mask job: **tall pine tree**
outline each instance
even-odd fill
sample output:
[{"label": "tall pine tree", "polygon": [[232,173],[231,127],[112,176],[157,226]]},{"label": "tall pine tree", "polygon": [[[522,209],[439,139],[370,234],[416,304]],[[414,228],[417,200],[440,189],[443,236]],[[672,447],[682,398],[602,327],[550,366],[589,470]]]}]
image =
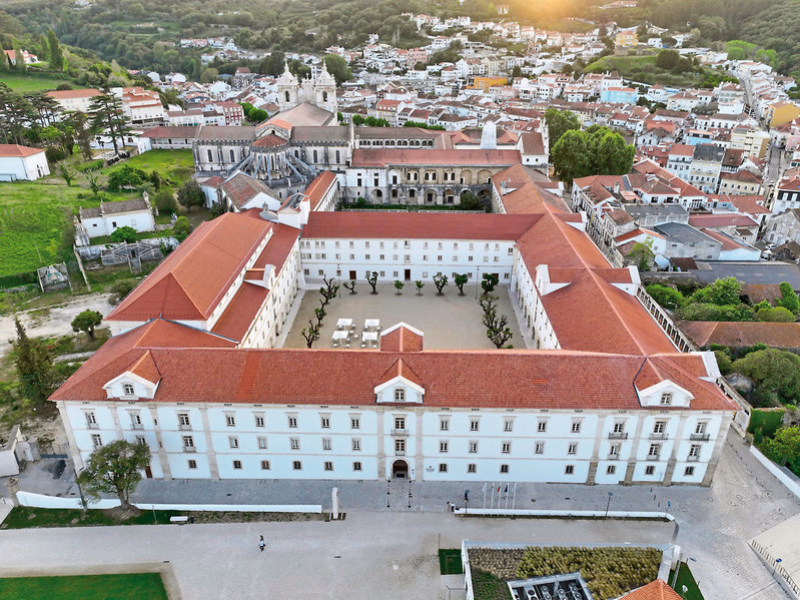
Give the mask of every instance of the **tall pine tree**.
[{"label": "tall pine tree", "polygon": [[122,110],[122,102],[120,98],[112,94],[106,89],[103,94],[93,98],[90,105],[90,114],[93,133],[100,135],[107,135],[111,138],[115,153],[119,152],[120,141],[124,147],[124,137],[132,131]]},{"label": "tall pine tree", "polygon": [[19,320],[15,317],[15,325],[17,333],[17,339],[13,345],[16,352],[15,364],[20,383],[20,390],[25,397],[35,402],[44,402],[56,389],[56,375],[53,369],[53,359],[44,343],[39,340],[29,338],[24,327]]},{"label": "tall pine tree", "polygon": [[48,59],[51,68],[59,72],[63,71],[64,65],[64,56],[58,39],[55,33],[51,28],[47,32]]}]

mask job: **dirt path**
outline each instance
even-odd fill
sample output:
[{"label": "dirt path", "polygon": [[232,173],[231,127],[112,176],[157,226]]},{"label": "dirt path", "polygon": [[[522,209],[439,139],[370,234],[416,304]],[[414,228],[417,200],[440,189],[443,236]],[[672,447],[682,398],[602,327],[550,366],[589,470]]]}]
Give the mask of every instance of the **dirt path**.
[{"label": "dirt path", "polygon": [[[29,336],[34,337],[48,337],[71,334],[72,332],[71,323],[76,315],[87,309],[99,311],[103,316],[107,315],[113,307],[108,303],[109,293],[82,296],[69,302],[50,307],[33,309],[18,313],[23,324]],[[0,317],[0,357],[9,351],[10,345],[5,343],[6,340],[13,340],[16,336],[13,315]]]}]

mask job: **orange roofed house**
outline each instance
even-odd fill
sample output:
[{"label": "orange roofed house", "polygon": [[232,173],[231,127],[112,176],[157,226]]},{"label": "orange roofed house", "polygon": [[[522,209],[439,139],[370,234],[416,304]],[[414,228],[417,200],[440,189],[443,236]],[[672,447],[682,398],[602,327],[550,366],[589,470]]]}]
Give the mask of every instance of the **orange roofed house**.
[{"label": "orange roofed house", "polygon": [[[107,316],[115,335],[52,395],[66,427],[73,460],[79,470],[93,450],[118,438],[145,443],[152,449],[148,476],[169,479],[367,479],[406,478],[418,481],[508,481],[710,485],[736,407],[716,386],[720,376],[712,353],[695,352],[680,338],[668,336],[646,307],[636,269],[612,267],[585,233],[585,219],[542,188],[529,168],[518,165],[499,172],[493,194],[498,214],[321,212],[329,181],[320,179],[301,200],[274,211],[244,210],[204,223]],[[375,269],[382,283],[420,280],[430,284],[434,276],[466,273],[474,283],[482,273],[494,273],[508,290],[525,340],[514,340],[515,350],[435,350],[426,348],[425,333],[410,323],[386,323],[377,349],[288,349],[279,346],[303,290],[317,290],[323,277],[361,280]]]}]

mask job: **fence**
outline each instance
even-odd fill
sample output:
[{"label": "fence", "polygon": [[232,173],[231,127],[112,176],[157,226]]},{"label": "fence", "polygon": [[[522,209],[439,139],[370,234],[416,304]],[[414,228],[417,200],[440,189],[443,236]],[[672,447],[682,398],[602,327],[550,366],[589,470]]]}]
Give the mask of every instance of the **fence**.
[{"label": "fence", "polygon": [[69,457],[69,444],[56,444],[49,442],[45,443],[31,442],[31,450],[36,460],[41,458],[52,459],[65,459]]},{"label": "fence", "polygon": [[[199,511],[216,512],[255,512],[278,513],[307,513],[322,514],[322,505],[258,505],[236,504],[227,505],[211,504],[171,504],[149,503],[133,503],[133,505],[142,510],[158,510],[195,512]],[[22,491],[18,491],[16,496],[20,506],[40,508],[59,509],[82,509],[81,498],[62,498]],[[87,509],[111,509],[121,505],[118,499],[102,499],[87,505]]]},{"label": "fence", "polygon": [[750,445],[750,452],[756,459],[760,463],[786,487],[789,492],[800,498],[800,483],[786,473],[776,464],[768,458],[753,445]]}]

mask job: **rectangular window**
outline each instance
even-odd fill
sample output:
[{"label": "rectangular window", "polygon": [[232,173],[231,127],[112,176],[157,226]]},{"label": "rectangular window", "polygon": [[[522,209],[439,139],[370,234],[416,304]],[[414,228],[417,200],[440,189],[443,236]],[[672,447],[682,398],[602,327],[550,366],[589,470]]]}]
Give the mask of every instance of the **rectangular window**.
[{"label": "rectangular window", "polygon": [[703,421],[697,423],[695,431],[695,434],[702,435],[706,433],[707,426],[707,422]]},{"label": "rectangular window", "polygon": [[448,451],[448,442],[446,441],[440,441],[439,446],[439,452],[442,453],[447,453]]},{"label": "rectangular window", "polygon": [[395,440],[395,449],[396,453],[403,453],[405,450],[405,440]]},{"label": "rectangular window", "polygon": [[440,418],[440,429],[441,431],[445,431],[449,430],[449,419],[442,418],[441,420]]},{"label": "rectangular window", "polygon": [[653,433],[656,434],[663,434],[665,430],[666,426],[666,421],[656,421],[654,427]]},{"label": "rectangular window", "polygon": [[405,400],[405,390],[400,388],[394,390],[394,401],[397,402],[404,402]]},{"label": "rectangular window", "polygon": [[612,444],[610,447],[610,455],[613,456],[619,456],[620,446],[619,444]]},{"label": "rectangular window", "polygon": [[440,473],[446,473],[448,469],[447,464],[445,463],[440,463],[438,469]]},{"label": "rectangular window", "polygon": [[478,473],[477,472],[477,467],[475,463],[469,463],[467,467],[467,473],[472,474]]},{"label": "rectangular window", "polygon": [[321,428],[330,428],[330,418],[328,417],[321,417]]},{"label": "rectangular window", "polygon": [[507,464],[501,464],[500,467],[500,473],[503,474],[508,474],[509,472],[509,465]]},{"label": "rectangular window", "polygon": [[663,393],[661,396],[660,400],[660,404],[663,405],[671,405],[672,403],[672,393]]},{"label": "rectangular window", "polygon": [[547,428],[547,420],[539,420],[538,423],[537,427],[537,431],[541,433],[546,432]]},{"label": "rectangular window", "polygon": [[270,470],[270,461],[266,460],[262,460],[261,463],[261,469],[264,470]]},{"label": "rectangular window", "polygon": [[606,474],[611,475],[615,474],[616,470],[616,465],[609,465],[606,470]]},{"label": "rectangular window", "polygon": [[510,453],[511,449],[511,442],[502,442],[501,451],[501,452],[506,454]]},{"label": "rectangular window", "polygon": [[695,467],[693,466],[687,466],[684,471],[684,475],[687,476],[693,476],[694,474]]},{"label": "rectangular window", "polygon": [[288,427],[291,428],[297,428],[298,424],[297,417],[293,416],[289,416],[288,419]]},{"label": "rectangular window", "polygon": [[353,463],[353,471],[357,471],[358,472],[362,471],[362,463],[359,461],[357,461]]},{"label": "rectangular window", "polygon": [[262,436],[259,436],[257,440],[258,444],[258,448],[261,450],[267,450],[268,448],[267,438]]},{"label": "rectangular window", "polygon": [[187,461],[187,465],[188,469],[192,469],[192,470],[197,468],[197,464],[196,460],[191,459]]},{"label": "rectangular window", "polygon": [[296,471],[302,470],[302,465],[301,461],[293,461],[293,470],[298,470]]},{"label": "rectangular window", "polygon": [[265,420],[263,416],[256,415],[255,418],[255,426],[261,428],[265,427]]},{"label": "rectangular window", "polygon": [[188,413],[178,413],[179,429],[186,430],[191,429],[191,425]]},{"label": "rectangular window", "polygon": [[403,417],[396,417],[395,420],[395,429],[398,430],[405,430],[405,418]]},{"label": "rectangular window", "polygon": [[290,438],[290,446],[292,450],[299,450],[300,448],[300,442],[299,438]]},{"label": "rectangular window", "polygon": [[229,444],[230,448],[235,449],[239,448],[239,444],[238,437],[234,436],[229,436]]},{"label": "rectangular window", "polygon": [[323,452],[324,451],[330,451],[332,448],[332,443],[330,438],[323,438],[322,443]]},{"label": "rectangular window", "polygon": [[470,422],[470,431],[479,431],[479,420],[477,419],[472,419]]},{"label": "rectangular window", "polygon": [[125,383],[127,384],[123,384],[123,391],[125,396],[133,396],[135,392],[133,384],[129,384]]},{"label": "rectangular window", "polygon": [[567,465],[565,468],[565,474],[568,475],[572,475],[574,472],[574,465]]},{"label": "rectangular window", "polygon": [[624,433],[624,426],[626,424],[622,421],[618,422],[615,422],[613,427],[613,431],[615,434],[619,434]]},{"label": "rectangular window", "polygon": [[334,470],[332,461],[325,461],[324,466],[324,470],[327,471],[332,471]]},{"label": "rectangular window", "polygon": [[469,441],[468,445],[469,453],[477,453],[478,449],[478,442],[476,441]]},{"label": "rectangular window", "polygon": [[242,462],[239,460],[234,460],[233,463],[233,468],[236,470],[241,470],[242,468]]},{"label": "rectangular window", "polygon": [[573,421],[572,424],[571,429],[572,433],[580,433],[581,429],[581,421]]},{"label": "rectangular window", "polygon": [[235,425],[235,419],[234,415],[226,415],[226,425],[229,427],[234,427]]},{"label": "rectangular window", "polygon": [[569,444],[568,449],[568,454],[569,454],[573,455],[577,453],[577,444]]},{"label": "rectangular window", "polygon": [[694,444],[690,446],[689,457],[691,458],[695,458],[699,457],[701,445]]},{"label": "rectangular window", "polygon": [[648,456],[651,457],[658,457],[660,453],[661,444],[651,444],[648,452]]},{"label": "rectangular window", "polygon": [[193,437],[191,436],[182,436],[182,438],[184,450],[194,450],[194,446]]},{"label": "rectangular window", "polygon": [[545,445],[544,442],[536,442],[535,445],[535,454],[543,454]]},{"label": "rectangular window", "polygon": [[352,439],[352,450],[355,451],[361,451],[361,446],[360,439]]},{"label": "rectangular window", "polygon": [[655,471],[655,467],[652,465],[650,465],[645,468],[645,474],[646,476],[650,476],[654,475]]},{"label": "rectangular window", "polygon": [[356,417],[351,417],[351,429],[355,430],[360,429],[360,418]]},{"label": "rectangular window", "polygon": [[93,447],[96,449],[102,447],[102,439],[100,435],[98,434],[93,434],[91,437]]},{"label": "rectangular window", "polygon": [[88,429],[89,428],[95,428],[97,424],[96,417],[94,412],[86,412],[85,415]]},{"label": "rectangular window", "polygon": [[511,432],[513,429],[513,421],[509,419],[508,419],[504,421],[504,432]]}]

